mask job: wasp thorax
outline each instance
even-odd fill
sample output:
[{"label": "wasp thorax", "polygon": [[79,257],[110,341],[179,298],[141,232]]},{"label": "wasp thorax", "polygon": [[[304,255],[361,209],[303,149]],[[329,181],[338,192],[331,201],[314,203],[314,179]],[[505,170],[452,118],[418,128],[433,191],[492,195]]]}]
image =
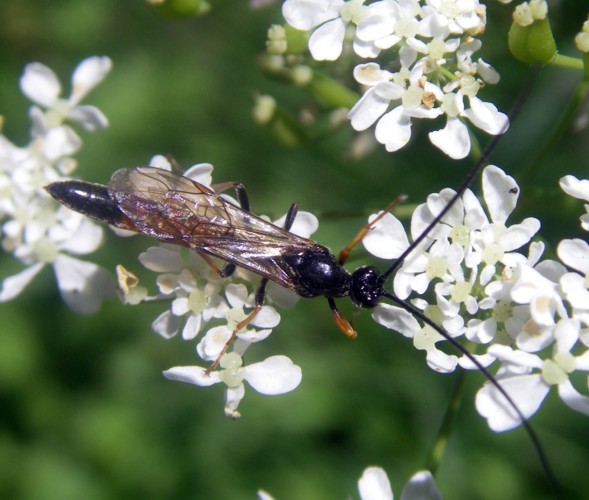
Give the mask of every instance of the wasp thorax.
[{"label": "wasp thorax", "polygon": [[286,255],[282,257],[292,266],[296,276],[297,293],[305,297],[309,297],[324,296],[333,298],[349,296],[349,289],[350,275],[337,261],[333,254],[323,246],[321,252],[316,249],[294,255]]}]

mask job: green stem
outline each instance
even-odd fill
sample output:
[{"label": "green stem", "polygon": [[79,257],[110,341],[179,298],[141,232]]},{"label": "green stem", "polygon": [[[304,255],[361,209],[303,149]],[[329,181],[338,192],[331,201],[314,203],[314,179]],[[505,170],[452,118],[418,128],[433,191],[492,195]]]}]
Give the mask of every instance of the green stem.
[{"label": "green stem", "polygon": [[568,56],[557,53],[553,58],[548,64],[553,66],[570,69],[582,71],[584,70],[583,60],[580,58]]},{"label": "green stem", "polygon": [[522,169],[518,179],[521,181],[526,177],[533,172],[536,176],[538,165],[558,143],[562,137],[569,128],[577,115],[580,107],[584,101],[586,95],[589,91],[589,80],[582,80],[579,84],[573,96],[564,110],[557,123],[549,139],[543,143],[543,147],[539,148],[531,161],[527,163],[526,167]]},{"label": "green stem", "polygon": [[463,392],[465,378],[465,374],[464,370],[460,370],[457,375],[454,386],[451,398],[439,430],[434,443],[430,450],[425,462],[425,468],[435,475],[436,471],[440,464],[450,436],[457,413],[461,403]]}]

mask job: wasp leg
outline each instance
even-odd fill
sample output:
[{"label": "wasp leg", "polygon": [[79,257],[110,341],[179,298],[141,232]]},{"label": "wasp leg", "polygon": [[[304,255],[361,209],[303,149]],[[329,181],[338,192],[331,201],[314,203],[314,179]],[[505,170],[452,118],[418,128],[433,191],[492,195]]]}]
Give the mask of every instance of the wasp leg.
[{"label": "wasp leg", "polygon": [[265,290],[268,280],[267,278],[263,278],[256,292],[254,308],[250,314],[236,325],[232,334],[223,347],[216,359],[205,371],[208,376],[218,365],[221,359],[235,340],[239,332],[252,322],[263,306],[265,295]]},{"label": "wasp leg", "polygon": [[295,201],[290,207],[285,219],[284,228],[285,230],[290,231],[291,228],[294,223],[296,216],[298,212],[298,205]]},{"label": "wasp leg", "polygon": [[335,322],[338,327],[348,338],[353,339],[357,337],[357,332],[351,324],[341,313],[337,308],[335,302],[333,298],[327,298]]},{"label": "wasp leg", "polygon": [[[222,357],[227,351],[236,338],[239,332],[252,322],[263,306],[265,298],[265,291],[268,279],[263,277],[255,295],[254,308],[250,314],[236,325],[232,334],[223,347],[216,360],[206,369],[205,373],[210,374],[218,365]],[[217,184],[210,187],[217,193],[231,188],[235,189],[241,209],[250,212],[250,205],[246,190],[242,183],[235,182],[225,182],[227,183]],[[298,209],[297,205],[295,202],[290,208],[287,215],[285,223],[285,229],[289,230],[294,222]],[[231,275],[235,269],[235,265],[231,263],[227,262],[222,269],[215,268],[222,277]],[[212,263],[210,259],[205,257],[210,266]]]},{"label": "wasp leg", "polygon": [[251,212],[250,207],[249,198],[246,191],[245,187],[242,183],[238,182],[224,182],[226,183],[215,184],[210,187],[216,193],[220,193],[229,189],[234,189],[237,196],[238,200],[240,206],[244,211]]},{"label": "wasp leg", "polygon": [[215,264],[215,263],[208,254],[200,253],[202,252],[197,252],[209,266],[213,271],[217,273],[220,277],[225,278],[231,276],[235,270],[236,266],[230,262],[225,262],[221,268]]},{"label": "wasp leg", "polygon": [[170,153],[169,153],[165,155],[165,157],[168,161],[169,162],[173,172],[175,171],[176,172],[180,173],[184,171],[184,170],[174,156]]},{"label": "wasp leg", "polygon": [[352,250],[366,235],[376,224],[379,221],[389,212],[395,207],[407,199],[407,195],[400,195],[382,210],[376,218],[370,222],[364,225],[348,245],[345,246],[340,252],[338,261],[341,265],[347,260]]},{"label": "wasp leg", "polygon": [[[232,334],[223,347],[217,358],[204,372],[209,375],[218,365],[222,357],[227,351],[236,338],[239,332],[252,322],[263,306],[265,298],[265,291],[268,279],[263,277],[255,295],[254,308],[250,314],[236,325]],[[224,183],[224,184],[212,186],[216,193],[219,189],[224,190],[232,187],[235,188],[242,209],[249,211],[249,204],[245,188],[240,183]],[[331,300],[330,305],[333,304],[334,318],[337,316],[336,322],[342,331],[352,338],[357,335],[353,328],[343,317],[335,307],[335,304],[331,298],[327,300]],[[289,209],[286,218],[284,226],[285,230],[290,230],[295,220],[298,210],[298,205],[294,202]],[[226,263],[223,269],[218,270],[220,275],[229,265],[234,265],[230,263]],[[208,263],[210,259],[205,258]],[[347,329],[344,327],[347,323]]]}]

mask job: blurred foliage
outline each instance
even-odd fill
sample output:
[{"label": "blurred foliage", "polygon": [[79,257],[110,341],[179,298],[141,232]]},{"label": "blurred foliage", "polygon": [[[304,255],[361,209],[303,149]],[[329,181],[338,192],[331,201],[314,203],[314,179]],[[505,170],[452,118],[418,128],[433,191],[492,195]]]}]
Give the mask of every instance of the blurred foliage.
[{"label": "blurred foliage", "polygon": [[[253,498],[260,487],[282,499],[344,498],[356,494],[356,482],[365,466],[380,465],[389,473],[395,493],[422,464],[447,405],[454,377],[437,375],[425,366],[424,357],[400,336],[372,324],[366,311],[358,317],[359,338],[352,343],[337,331],[324,300],[300,301],[294,310],[282,310],[283,322],[256,355],[287,354],[304,369],[303,384],[294,393],[270,399],[249,391],[240,408],[243,418],[232,422],[223,417],[222,387],[199,388],[164,380],[160,372],[170,366],[196,363],[191,345],[177,339],[165,342],[150,331],[150,322],[165,306],[124,307],[114,300],[93,318],[77,316],[62,305],[48,269],[23,296],[0,307],[0,497],[25,499],[190,498]],[[428,193],[459,184],[470,162],[451,162],[430,146],[423,125],[417,125],[414,141],[395,155],[378,149],[357,161],[343,154],[352,134],[347,126],[325,138],[290,151],[275,141],[265,128],[252,124],[251,113],[255,95],[269,93],[294,108],[309,98],[304,91],[264,79],[254,61],[263,48],[268,25],[279,20],[279,5],[252,12],[245,2],[217,2],[206,16],[176,20],[162,17],[144,1],[5,0],[0,5],[0,111],[6,119],[4,133],[17,144],[25,144],[28,136],[27,100],[18,91],[18,79],[26,62],[40,61],[54,69],[65,83],[78,61],[90,55],[109,55],[114,63],[112,74],[86,99],[107,114],[111,127],[99,134],[85,134],[77,177],[104,183],[116,168],[144,164],[154,153],[172,153],[185,166],[204,161],[215,164],[215,181],[238,180],[247,185],[254,211],[278,217],[293,200],[321,217],[316,239],[336,250],[349,241],[370,211],[378,210],[403,191],[417,205]],[[548,242],[581,235],[577,221],[583,207],[562,196],[556,181],[567,172],[587,178],[588,134],[566,132],[555,148],[542,150],[581,76],[576,73],[546,67],[540,74],[521,114],[494,155],[494,161],[521,182],[520,206],[512,221],[534,214],[544,222],[542,233]],[[446,498],[551,498],[527,434],[519,430],[500,435],[492,434],[473,408],[473,396],[484,377],[470,373],[464,403],[436,481]],[[587,469],[589,435],[586,418],[567,409],[553,393],[533,422],[569,498],[587,495],[589,479],[578,472]],[[507,111],[525,78],[527,68],[509,56],[506,44],[511,8],[492,4],[482,54],[502,75],[501,85],[486,89],[483,97]],[[574,54],[571,40],[586,16],[580,2],[564,1],[551,18],[560,52]],[[121,240],[108,233],[109,242],[94,259],[112,269],[117,262],[137,271],[136,254],[149,243],[145,239]],[[0,257],[1,277],[20,268],[10,257]]]}]

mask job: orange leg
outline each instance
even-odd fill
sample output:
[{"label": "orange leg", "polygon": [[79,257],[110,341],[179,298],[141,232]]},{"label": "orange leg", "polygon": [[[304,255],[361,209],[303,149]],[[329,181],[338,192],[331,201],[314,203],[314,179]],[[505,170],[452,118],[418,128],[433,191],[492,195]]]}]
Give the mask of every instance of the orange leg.
[{"label": "orange leg", "polygon": [[236,338],[239,332],[245,328],[249,324],[250,324],[262,308],[265,296],[265,288],[269,279],[263,278],[256,292],[254,308],[250,314],[236,325],[232,334],[222,349],[214,362],[204,371],[208,376],[218,365],[222,357],[227,351]]},{"label": "orange leg", "polygon": [[351,324],[341,313],[337,308],[334,299],[328,298],[329,305],[332,312],[332,316],[338,327],[348,338],[353,339],[357,337],[357,332]]},{"label": "orange leg", "polygon": [[234,330],[217,357],[213,363],[204,371],[208,376],[217,367],[221,359],[225,354],[237,337],[238,333],[248,325],[255,317],[262,308],[262,304],[257,304],[254,308],[252,312],[243,320],[237,324]]}]

